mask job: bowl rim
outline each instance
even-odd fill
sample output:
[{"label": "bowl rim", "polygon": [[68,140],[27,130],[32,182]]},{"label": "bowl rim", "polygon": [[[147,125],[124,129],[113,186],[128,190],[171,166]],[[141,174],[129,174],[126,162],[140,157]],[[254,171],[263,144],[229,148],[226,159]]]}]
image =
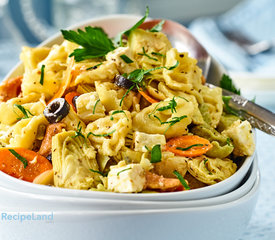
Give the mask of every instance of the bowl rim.
[{"label": "bowl rim", "polygon": [[[117,207],[121,210],[126,210],[130,208],[145,209],[164,209],[177,208],[196,207],[217,205],[235,201],[247,194],[252,188],[256,180],[259,171],[258,164],[258,158],[256,158],[249,170],[242,184],[237,188],[230,192],[220,196],[204,199],[181,201],[143,201],[112,199],[98,199],[64,196],[55,195],[54,198],[50,195],[44,194],[43,192],[39,193],[31,193],[20,190],[14,189],[10,189],[6,187],[0,185],[0,189],[1,193],[5,192],[6,193],[16,194],[18,198],[22,197],[26,199],[41,201],[47,201],[47,203],[57,204],[59,206],[63,203],[70,204],[72,203],[83,206],[86,203],[86,207],[91,205],[100,204],[102,205],[100,209],[110,204],[113,208]],[[125,204],[128,206],[124,208]]]},{"label": "bowl rim", "polygon": [[[213,192],[205,197],[209,197],[216,196],[215,191],[216,188],[220,189],[218,195],[223,194],[226,189],[231,191],[234,186],[230,189],[230,185],[228,188],[225,188],[228,184],[228,182],[232,182],[237,181],[239,176],[244,177],[246,173],[251,165],[255,156],[255,150],[253,154],[254,155],[246,157],[243,163],[240,167],[233,175],[226,179],[218,183],[201,188],[195,189],[188,191],[177,192],[161,193],[148,194],[144,193],[135,194],[123,193],[105,192],[80,190],[76,189],[66,189],[54,187],[52,192],[57,191],[79,195],[78,194],[83,194],[83,192],[89,193],[90,197],[94,197],[91,195],[95,194],[102,198],[112,196],[118,196],[122,198],[129,199],[133,197],[137,199],[143,198],[148,199],[156,198],[163,199],[165,195],[170,197],[168,198],[178,197],[183,194],[187,195],[198,194],[196,195],[202,194],[205,192]],[[127,25],[131,26],[133,21],[134,22],[141,17],[140,16],[128,14],[117,14],[104,17],[95,18],[89,19],[69,27],[66,29],[72,29],[83,28],[89,25],[100,26],[111,22],[118,21],[123,22],[123,23],[127,22]],[[52,46],[56,41],[60,41],[63,39],[61,33],[56,33],[56,34],[42,42],[38,47],[45,46]],[[19,62],[7,75],[4,79],[9,78],[19,71],[23,72],[23,63]],[[32,184],[31,186],[38,188],[42,190],[48,186],[37,185],[32,183],[26,182],[21,180],[21,184]],[[219,63],[215,63],[217,67],[223,69],[223,68]],[[0,176],[4,174],[8,176],[5,177],[10,177],[10,176],[0,171]],[[255,132],[253,129],[253,135],[256,142]],[[196,198],[190,196],[190,200]],[[12,179],[16,181],[20,180],[14,178]]]}]

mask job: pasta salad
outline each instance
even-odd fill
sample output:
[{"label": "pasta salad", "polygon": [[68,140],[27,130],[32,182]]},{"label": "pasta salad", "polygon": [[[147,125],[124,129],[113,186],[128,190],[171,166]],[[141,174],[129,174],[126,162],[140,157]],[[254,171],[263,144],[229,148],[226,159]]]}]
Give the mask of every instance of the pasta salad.
[{"label": "pasta salad", "polygon": [[62,44],[49,47],[23,47],[20,57],[24,66],[24,75],[4,81],[0,87],[0,170],[16,178],[30,182],[64,188],[124,193],[163,192],[183,191],[215,184],[231,176],[237,170],[240,159],[253,154],[255,147],[250,123],[225,110],[221,88],[210,88],[206,86],[202,71],[197,65],[197,60],[189,56],[187,52],[180,52],[171,46],[167,36],[160,31],[165,21],[161,21],[151,29],[144,30],[139,27],[148,15],[147,11],[145,16],[134,26],[118,35],[116,39],[110,39],[102,28],[88,26],[81,30],[61,30],[64,40]]}]

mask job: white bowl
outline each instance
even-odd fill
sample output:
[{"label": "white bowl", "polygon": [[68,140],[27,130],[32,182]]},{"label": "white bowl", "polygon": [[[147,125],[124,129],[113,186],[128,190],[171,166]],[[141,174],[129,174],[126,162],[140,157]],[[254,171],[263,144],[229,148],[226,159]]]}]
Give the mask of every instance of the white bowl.
[{"label": "white bowl", "polygon": [[[217,184],[198,189],[188,191],[168,193],[144,194],[123,194],[104,192],[98,192],[74,190],[57,188],[50,188],[46,186],[35,185],[30,183],[11,178],[0,172],[0,181],[9,181],[10,184],[15,184],[19,188],[28,188],[30,192],[42,191],[46,194],[81,197],[104,199],[138,200],[163,201],[190,200],[208,198],[221,195],[231,191],[239,185],[248,171],[255,156],[255,155],[248,157],[237,171],[237,172],[227,179]],[[84,27],[89,25],[102,27],[111,37],[135,24],[140,17],[128,15],[116,15],[97,19],[93,19],[71,27],[70,29],[84,28]],[[212,61],[209,76],[215,76],[219,78],[224,69],[216,61]],[[39,45],[41,46],[51,46],[55,44],[60,44],[63,40],[61,34],[57,34]],[[23,74],[23,64],[19,63],[7,76],[5,79]]]},{"label": "white bowl", "polygon": [[72,209],[77,210],[84,210],[86,209],[99,211],[106,210],[125,210],[148,209],[164,209],[209,206],[227,203],[238,199],[247,194],[251,189],[257,177],[258,171],[258,160],[256,158],[241,185],[234,190],[226,194],[216,197],[204,199],[188,201],[142,201],[126,200],[104,199],[85,198],[55,195],[47,195],[41,191],[29,193],[28,189],[22,189],[15,186],[11,186],[2,182],[0,185],[0,209],[12,209],[12,211],[19,211],[20,209],[24,209],[24,211],[33,211],[37,209],[41,211],[53,211],[68,210]]},{"label": "white bowl", "polygon": [[[220,240],[228,240],[237,239],[239,235],[243,232],[248,223],[256,203],[260,182],[259,172],[257,175],[256,180],[251,190],[245,195],[240,198],[224,204],[209,206],[193,207],[169,209],[121,210],[109,210],[95,211],[87,209],[83,210],[74,210],[46,212],[41,212],[38,207],[37,212],[20,212],[21,216],[32,215],[36,216],[42,214],[51,216],[51,220],[27,220],[23,221],[15,220],[11,221],[7,220],[1,221],[0,228],[0,233],[1,239],[17,240],[18,239],[49,239],[53,240],[66,239],[70,240],[82,238],[82,240],[91,239],[101,240],[110,239],[114,240],[123,239],[129,239],[133,240],[138,239],[148,240],[155,239],[161,240],[174,239],[186,239],[199,240],[203,239]],[[16,217],[18,213],[6,213]]]}]

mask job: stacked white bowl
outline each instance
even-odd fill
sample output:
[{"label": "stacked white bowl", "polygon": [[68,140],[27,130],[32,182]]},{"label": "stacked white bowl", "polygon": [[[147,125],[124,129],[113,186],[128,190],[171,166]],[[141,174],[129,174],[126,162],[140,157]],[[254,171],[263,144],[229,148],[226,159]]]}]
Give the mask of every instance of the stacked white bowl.
[{"label": "stacked white bowl", "polygon": [[[252,156],[247,158],[234,175],[223,181],[214,185],[182,192],[146,194],[125,194],[64,189],[33,184],[16,179],[0,172],[0,239],[31,239],[50,239],[54,240],[65,239],[109,239],[113,240],[122,239],[187,239],[198,240],[202,239],[221,240],[236,239],[244,230],[255,206],[260,183],[260,179],[256,153]],[[111,36],[133,25],[140,18],[124,15],[92,20],[74,27],[79,28],[89,25],[102,26]],[[61,43],[62,37],[58,35],[41,44],[49,47],[55,43]],[[20,64],[6,77],[10,77],[22,74],[22,65]],[[32,217],[40,215],[48,216],[48,218],[38,220]],[[7,216],[11,216],[9,221]]]}]

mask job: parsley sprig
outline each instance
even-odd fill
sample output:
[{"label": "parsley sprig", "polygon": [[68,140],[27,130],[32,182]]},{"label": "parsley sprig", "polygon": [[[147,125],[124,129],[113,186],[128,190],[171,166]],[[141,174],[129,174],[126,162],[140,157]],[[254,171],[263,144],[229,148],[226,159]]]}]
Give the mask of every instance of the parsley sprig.
[{"label": "parsley sprig", "polygon": [[237,89],[233,83],[232,79],[228,76],[228,75],[224,74],[223,73],[222,78],[220,82],[220,87],[227,90],[232,92],[238,95],[242,94],[240,93],[240,89]]},{"label": "parsley sprig", "polygon": [[150,74],[150,72],[161,69],[173,70],[174,69],[179,65],[179,62],[177,60],[176,64],[170,67],[162,66],[146,70],[142,69],[137,69],[131,72],[127,75],[128,74],[123,74],[124,77],[130,81],[131,81],[134,83],[126,92],[122,98],[120,102],[120,106],[121,106],[124,99],[128,94],[129,92],[135,88],[139,89],[141,88],[145,88],[144,77]]},{"label": "parsley sprig", "polygon": [[107,53],[115,49],[112,40],[108,38],[107,34],[104,32],[102,28],[96,27],[87,26],[84,31],[80,29],[76,31],[70,30],[61,30],[63,37],[67,40],[76,43],[82,47],[82,48],[75,49],[69,56],[71,57],[74,56],[76,62],[83,61],[83,60],[97,58],[105,56]]}]

